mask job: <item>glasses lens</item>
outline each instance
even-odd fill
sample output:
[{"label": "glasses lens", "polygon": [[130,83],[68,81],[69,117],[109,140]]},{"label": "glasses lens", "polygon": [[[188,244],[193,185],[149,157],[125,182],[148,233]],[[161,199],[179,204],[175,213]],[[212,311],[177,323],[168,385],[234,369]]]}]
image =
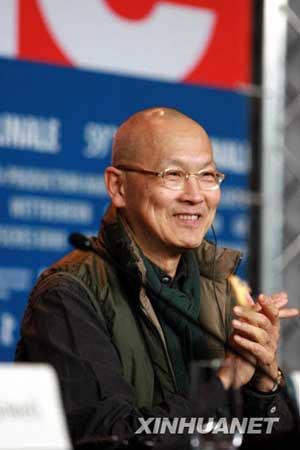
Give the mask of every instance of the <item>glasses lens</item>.
[{"label": "glasses lens", "polygon": [[180,189],[184,186],[185,173],[183,170],[177,169],[166,169],[163,173],[163,178],[165,186],[171,189]]},{"label": "glasses lens", "polygon": [[211,190],[216,189],[219,185],[219,180],[216,173],[213,171],[203,171],[198,174],[198,180],[201,188],[205,190]]},{"label": "glasses lens", "polygon": [[218,172],[214,172],[213,170],[206,170],[198,172],[199,173],[189,174],[184,171],[180,169],[166,169],[163,173],[162,178],[166,187],[172,189],[178,190],[183,189],[186,181],[190,177],[195,177],[198,182],[199,188],[203,190],[217,190],[224,178],[224,175]]}]

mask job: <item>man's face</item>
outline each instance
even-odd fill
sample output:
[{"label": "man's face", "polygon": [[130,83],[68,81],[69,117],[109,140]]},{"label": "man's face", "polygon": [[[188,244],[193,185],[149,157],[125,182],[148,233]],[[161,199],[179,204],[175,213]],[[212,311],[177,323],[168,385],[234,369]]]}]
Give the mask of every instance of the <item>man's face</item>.
[{"label": "man's face", "polygon": [[[139,245],[146,254],[152,253],[176,255],[184,249],[194,248],[200,245],[204,236],[212,224],[220,198],[220,189],[209,191],[201,190],[195,177],[191,177],[186,181],[182,190],[172,190],[166,187],[159,177],[131,172],[125,172],[125,197],[126,205],[124,211],[126,219]],[[158,172],[168,168],[180,168],[188,172],[196,172],[202,169],[215,169],[210,142],[199,126],[185,126],[168,127],[161,136],[143,149],[143,157],[137,162],[131,162],[134,166]]]}]

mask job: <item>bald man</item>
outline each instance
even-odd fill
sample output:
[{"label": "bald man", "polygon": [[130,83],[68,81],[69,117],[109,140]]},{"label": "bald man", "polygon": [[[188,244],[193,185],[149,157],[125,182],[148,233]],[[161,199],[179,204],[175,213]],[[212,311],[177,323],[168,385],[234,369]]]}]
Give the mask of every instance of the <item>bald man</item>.
[{"label": "bald man", "polygon": [[[228,276],[235,272],[241,257],[238,251],[216,248],[203,238],[212,224],[220,198],[220,187],[225,175],[217,171],[210,141],[204,129],[194,121],[176,110],[165,108],[153,108],[135,114],[119,127],[113,143],[112,165],[106,168],[105,181],[111,204],[103,220],[99,236],[92,239],[96,252],[74,251],[56,263],[43,273],[32,293],[22,326],[22,336],[16,354],[16,361],[48,362],[55,367],[61,383],[63,399],[71,434],[74,440],[95,436],[116,434],[130,436],[140,427],[140,417],[188,417],[192,414],[189,399],[189,366],[193,360],[219,358],[234,361],[238,368],[234,386],[243,388],[246,416],[280,417],[277,429],[288,429],[292,423],[289,407],[280,384],[282,379],[276,355],[279,335],[279,317],[291,314],[284,307],[286,300],[283,294],[272,299],[261,295],[258,303],[250,307],[233,308],[228,281]],[[233,381],[227,365],[222,365],[210,387],[214,400],[213,405],[202,405],[205,414],[216,414],[213,409]],[[228,340],[252,360],[252,365],[225,350]],[[201,325],[210,330],[209,334],[203,332]],[[255,369],[257,364],[264,372]]]}]

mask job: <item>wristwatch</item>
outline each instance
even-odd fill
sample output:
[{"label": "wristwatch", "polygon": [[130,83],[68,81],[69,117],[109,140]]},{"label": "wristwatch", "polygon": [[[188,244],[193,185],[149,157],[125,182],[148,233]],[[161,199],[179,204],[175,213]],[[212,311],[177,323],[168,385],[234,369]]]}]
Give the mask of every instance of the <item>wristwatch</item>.
[{"label": "wristwatch", "polygon": [[267,391],[262,391],[255,386],[254,387],[253,378],[248,384],[248,386],[253,390],[261,394],[275,393],[280,387],[284,386],[284,377],[282,372],[280,368],[278,368],[276,379],[271,389]]},{"label": "wristwatch", "polygon": [[272,387],[270,392],[276,392],[280,386],[281,387],[283,384],[283,374],[280,368],[278,368],[278,370],[276,380],[274,383],[273,387]]}]

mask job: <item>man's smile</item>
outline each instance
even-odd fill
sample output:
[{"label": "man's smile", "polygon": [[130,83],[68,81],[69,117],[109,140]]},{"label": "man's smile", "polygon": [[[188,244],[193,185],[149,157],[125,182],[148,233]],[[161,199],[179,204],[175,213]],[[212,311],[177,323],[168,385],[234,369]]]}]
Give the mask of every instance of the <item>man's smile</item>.
[{"label": "man's smile", "polygon": [[178,222],[184,225],[195,227],[199,227],[202,221],[203,217],[201,214],[197,214],[193,213],[194,214],[188,213],[177,213],[179,214],[175,214],[174,216]]}]

